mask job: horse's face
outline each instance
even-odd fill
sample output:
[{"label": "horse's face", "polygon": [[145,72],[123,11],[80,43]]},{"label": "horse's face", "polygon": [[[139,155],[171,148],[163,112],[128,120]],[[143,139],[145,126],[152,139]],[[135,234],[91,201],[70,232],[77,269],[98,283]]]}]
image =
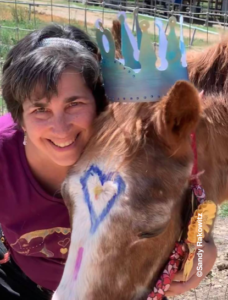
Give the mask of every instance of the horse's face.
[{"label": "horse's face", "polygon": [[114,300],[145,299],[147,294],[152,287],[168,258],[180,233],[182,199],[187,187],[192,165],[192,154],[190,140],[190,133],[195,127],[199,117],[200,109],[198,94],[190,84],[179,81],[161,102],[154,104],[122,104],[112,105],[108,111],[99,117],[95,126],[95,134],[81,159],[73,169],[63,185],[63,192],[71,217],[72,229],[71,245],[63,277],[59,287],[54,295],[54,299],[67,300]]}]

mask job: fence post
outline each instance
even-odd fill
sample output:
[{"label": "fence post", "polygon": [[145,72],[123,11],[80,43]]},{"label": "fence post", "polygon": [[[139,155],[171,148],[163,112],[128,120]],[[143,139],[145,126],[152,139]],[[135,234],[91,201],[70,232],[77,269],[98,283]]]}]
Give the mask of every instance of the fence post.
[{"label": "fence post", "polygon": [[102,4],[102,23],[104,27],[104,11],[105,5],[105,1],[103,1]]},{"label": "fence post", "polygon": [[190,42],[190,46],[192,46],[194,41],[196,31],[196,27],[193,32],[192,37]]},{"label": "fence post", "polygon": [[138,15],[139,9],[139,7],[135,7],[135,9],[133,11],[133,21],[132,28],[132,32],[134,32],[136,24],[135,25],[136,21],[136,15]]},{"label": "fence post", "polygon": [[84,3],[85,7],[85,11],[84,20],[84,25],[86,32],[88,32],[87,27],[87,0],[85,0],[85,5]]},{"label": "fence post", "polygon": [[165,29],[165,33],[166,33],[169,25],[169,22],[167,21]]},{"label": "fence post", "polygon": [[31,21],[31,4],[29,4],[29,21]]}]

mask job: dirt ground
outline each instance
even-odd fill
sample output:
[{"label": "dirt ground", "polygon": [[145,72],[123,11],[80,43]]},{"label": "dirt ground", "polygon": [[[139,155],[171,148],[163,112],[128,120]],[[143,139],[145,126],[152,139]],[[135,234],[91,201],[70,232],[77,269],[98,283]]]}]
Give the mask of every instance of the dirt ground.
[{"label": "dirt ground", "polygon": [[216,245],[218,249],[218,256],[215,264],[212,270],[209,274],[201,283],[198,288],[189,292],[184,295],[171,298],[169,299],[176,300],[227,300],[228,298],[228,217],[218,217],[215,224],[214,233],[214,238]]}]

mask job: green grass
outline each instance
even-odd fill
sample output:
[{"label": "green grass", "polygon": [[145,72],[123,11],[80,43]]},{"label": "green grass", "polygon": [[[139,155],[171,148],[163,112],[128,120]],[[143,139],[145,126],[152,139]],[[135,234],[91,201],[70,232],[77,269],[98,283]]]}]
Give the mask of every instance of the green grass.
[{"label": "green grass", "polygon": [[0,96],[0,107],[4,106],[3,105],[3,99],[1,95]]},{"label": "green grass", "polygon": [[[150,21],[154,19],[154,17],[153,16],[143,15],[139,14],[139,21],[143,20],[147,20]],[[102,10],[102,6],[101,5],[99,6],[87,5],[87,8],[90,9],[98,10]],[[206,26],[202,25],[191,24],[191,26],[192,28],[197,27],[197,28],[206,30],[207,28]],[[208,31],[211,31],[217,33],[219,32],[219,29],[214,27],[208,27]],[[73,7],[77,7],[85,8],[85,5],[81,3],[77,3],[77,4],[70,5]],[[104,8],[104,12],[111,11],[113,11],[113,13],[117,13],[117,10],[115,10],[111,8]],[[127,13],[127,18],[132,19],[133,19],[133,14],[131,13]],[[183,25],[185,26],[183,27],[190,27],[190,25],[189,23],[187,23]],[[168,22],[168,20],[164,19],[163,22]],[[68,3],[65,1],[61,1],[66,3]]]},{"label": "green grass", "polygon": [[[22,6],[17,6],[15,9],[15,6],[4,5],[0,4],[0,22],[1,26],[0,33],[0,58],[4,59],[6,56],[10,48],[17,43],[17,41],[21,39],[31,31],[35,29],[40,28],[46,25],[51,22],[46,22],[42,21],[38,18],[34,18],[34,14],[31,14],[31,18],[29,21],[29,12],[27,8]],[[194,39],[194,47],[203,47],[207,45],[207,42],[203,39]],[[87,26],[88,31],[94,38],[95,34],[95,30],[93,26]],[[143,16],[139,15],[139,21],[144,20],[152,20],[151,16]],[[159,40],[156,34],[151,34],[151,41],[156,42]],[[85,29],[84,26],[79,25],[76,21],[71,21],[71,24],[76,26],[82,29]],[[55,3],[64,4],[68,4],[68,1],[64,0],[56,0]],[[189,36],[184,38],[186,45],[189,45]],[[84,7],[83,4],[78,3],[76,4],[70,4],[75,7],[75,6]],[[88,8],[100,9],[103,7],[95,6],[88,6]],[[62,21],[58,21],[59,23],[68,24],[67,19]],[[127,18],[130,19],[134,16],[131,14],[127,14]],[[8,18],[4,18],[6,14],[8,14]],[[117,13],[114,9],[112,13]],[[111,8],[107,10],[112,11]],[[45,2],[45,0],[41,0],[41,1]],[[166,20],[164,20],[165,25]]]},{"label": "green grass", "polygon": [[3,99],[1,95],[0,96],[0,116],[3,115],[6,111],[6,106]]},{"label": "green grass", "polygon": [[[0,36],[0,59],[4,60],[10,48],[30,32],[36,29],[41,28],[48,24],[50,24],[50,22],[44,22],[36,18],[34,23],[34,18],[30,21],[23,21],[17,22],[13,20],[0,20],[1,27]],[[76,21],[71,21],[71,25],[74,25],[84,30],[84,26],[79,25]],[[94,31],[94,29],[88,27],[88,33],[93,35],[94,36],[95,36]],[[63,24],[68,24],[68,22],[60,22]],[[11,27],[9,28],[3,28],[5,27]]]},{"label": "green grass", "polygon": [[[29,20],[29,13],[27,8],[22,6],[17,6],[17,9],[13,6],[0,5],[0,22],[1,26],[0,33],[0,58],[5,58],[10,48],[15,45],[17,41],[21,39],[31,31],[37,28],[42,27],[49,23],[42,21],[38,18],[34,18],[34,14],[31,14],[31,20]],[[194,39],[194,46],[199,47],[203,47],[208,44],[202,39]],[[151,16],[143,16],[139,15],[139,21],[144,20],[152,20]],[[94,26],[88,26],[88,33],[94,37]],[[55,3],[64,4],[68,5],[68,1],[64,0],[56,0]],[[80,27],[81,29],[85,29],[84,26],[80,26],[76,21],[71,21],[71,24]],[[77,3],[75,4],[71,4],[72,7],[84,7],[84,4]],[[151,41],[158,41],[156,34],[151,34]],[[102,7],[89,5],[88,8],[93,9],[102,9]],[[3,19],[6,12],[11,15],[7,19]],[[189,37],[184,38],[187,46],[189,43]],[[127,18],[130,19],[134,16],[131,14],[127,14]],[[64,22],[58,21],[64,24],[68,24],[67,20],[63,21]],[[110,11],[116,12],[115,10],[107,9]],[[40,0],[44,2],[46,0]],[[9,28],[3,28],[5,27],[11,27]],[[164,20],[165,25],[166,20]]]},{"label": "green grass", "polygon": [[[80,8],[85,8],[85,6],[88,8],[86,9],[102,11],[103,7],[98,2],[98,5],[88,5],[82,4],[84,3],[71,2],[70,5],[73,9],[73,7],[75,8],[79,7]],[[153,16],[141,15],[139,13],[139,21],[144,20],[152,20],[153,18]],[[111,12],[115,14],[116,13],[117,15],[118,11],[118,10],[107,7],[105,9],[104,7],[104,12]],[[55,4],[58,4],[69,5],[69,2],[66,0],[55,0]],[[195,27],[206,30],[206,27],[202,25],[197,25],[193,24],[190,26]],[[210,31],[217,32],[219,32],[218,28],[210,27],[207,29]],[[127,18],[133,19],[133,14],[131,13],[127,13]],[[46,0],[40,0],[40,2],[47,3]],[[187,23],[186,24],[187,27],[191,25]],[[132,0],[133,5],[134,4],[134,0]],[[165,19],[164,22],[167,22]],[[143,2],[143,0],[140,1]]]},{"label": "green grass", "polygon": [[4,59],[10,48],[26,35],[33,30],[42,26],[46,25],[38,19],[33,19],[29,20],[28,10],[23,8],[17,8],[17,12],[14,7],[7,7],[1,5],[0,10],[5,11],[6,14],[10,15],[10,18],[3,19],[4,13],[0,16],[1,31],[0,29],[0,59]]},{"label": "green grass", "polygon": [[219,216],[224,217],[228,217],[228,202],[223,203],[220,207],[218,215],[219,213]]}]

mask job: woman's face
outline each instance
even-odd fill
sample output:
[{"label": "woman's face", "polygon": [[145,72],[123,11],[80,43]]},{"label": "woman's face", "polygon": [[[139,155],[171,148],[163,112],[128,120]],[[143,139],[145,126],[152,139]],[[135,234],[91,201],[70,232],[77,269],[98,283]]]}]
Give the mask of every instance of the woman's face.
[{"label": "woman's face", "polygon": [[26,132],[27,136],[27,151],[33,152],[32,155],[36,155],[36,158],[45,158],[45,162],[48,159],[60,166],[71,166],[76,162],[80,156],[90,137],[92,123],[96,116],[96,109],[95,100],[90,89],[87,86],[81,75],[73,71],[68,70],[63,73],[59,81],[57,88],[57,94],[52,96],[50,101],[46,98],[38,99],[38,92],[32,96],[32,101],[26,100],[23,105],[24,112],[23,115],[23,128]]}]

